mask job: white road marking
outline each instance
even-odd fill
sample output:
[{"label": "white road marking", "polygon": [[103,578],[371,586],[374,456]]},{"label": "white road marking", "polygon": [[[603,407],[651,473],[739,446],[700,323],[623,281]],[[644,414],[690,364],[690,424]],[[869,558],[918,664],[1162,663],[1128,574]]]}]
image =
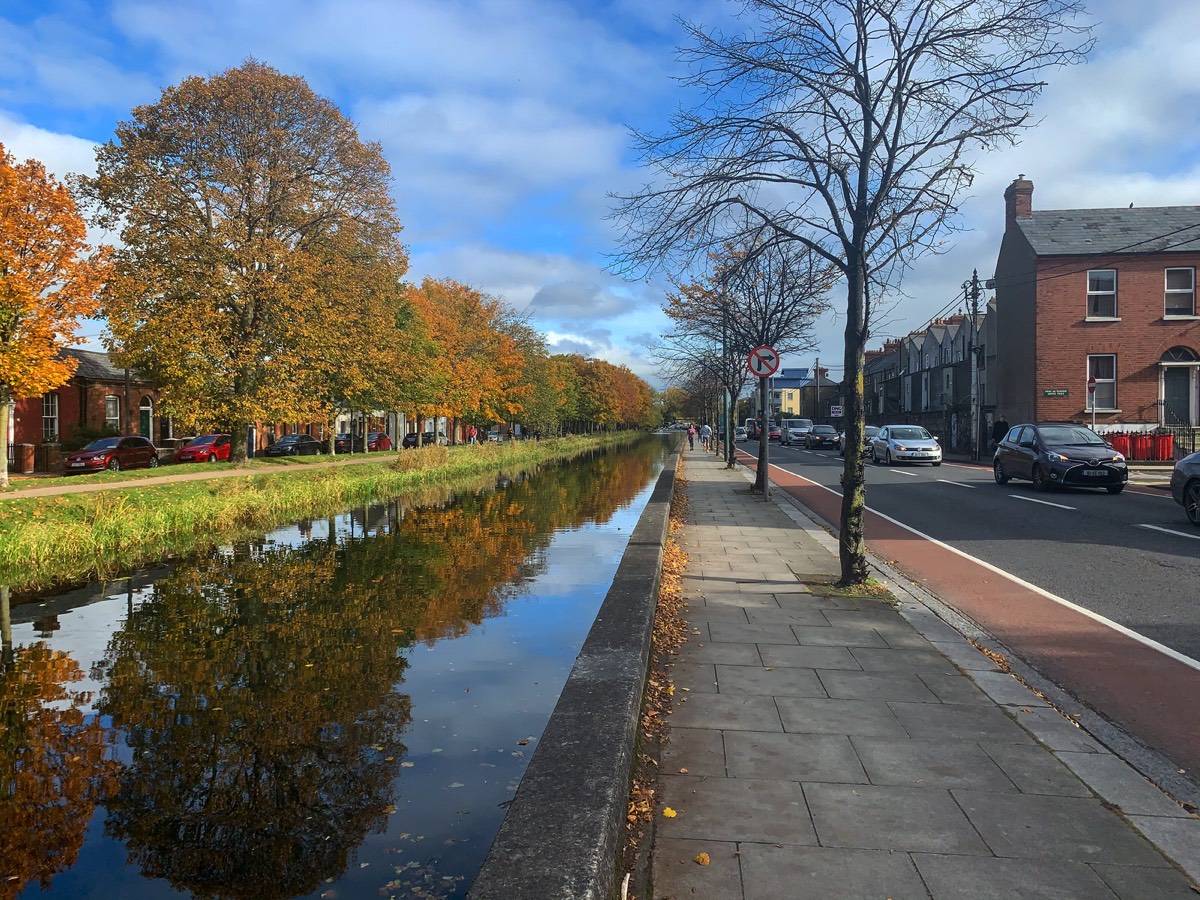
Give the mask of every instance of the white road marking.
[{"label": "white road marking", "polygon": [[1200,533],[1190,533],[1148,524],[1139,524],[1135,526],[1145,528],[1183,537],[1200,540]]},{"label": "white road marking", "polygon": [[945,479],[936,479],[938,482],[971,489],[976,489],[978,485],[967,484]]},{"label": "white road marking", "polygon": [[1008,495],[1013,499],[1014,499],[1046,505],[1066,510],[1075,510],[1075,507],[1065,505],[1023,496],[1015,494]]},{"label": "white road marking", "polygon": [[[973,556],[870,507],[864,507],[879,517],[964,559],[972,562],[1005,579],[1021,586],[1055,603],[1059,604],[1118,632],[1195,670],[1200,671],[1200,662],[1101,615],[1046,590],[983,560]],[[842,496],[840,492],[805,477],[784,469],[791,477],[798,477],[809,483],[838,497]]]},{"label": "white road marking", "polygon": [[899,470],[894,468],[891,468],[888,470],[895,474],[904,475],[908,477],[919,477],[916,473]]}]

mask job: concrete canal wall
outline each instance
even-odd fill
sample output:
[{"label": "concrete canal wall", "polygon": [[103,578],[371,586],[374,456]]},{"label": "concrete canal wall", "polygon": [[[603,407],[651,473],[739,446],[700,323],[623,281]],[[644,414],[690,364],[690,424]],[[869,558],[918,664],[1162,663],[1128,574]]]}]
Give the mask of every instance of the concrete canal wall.
[{"label": "concrete canal wall", "polygon": [[631,538],[613,580],[488,855],[468,895],[471,900],[607,900],[616,894],[616,871],[634,756],[637,723],[647,674],[654,616],[679,452],[678,446],[669,456]]}]

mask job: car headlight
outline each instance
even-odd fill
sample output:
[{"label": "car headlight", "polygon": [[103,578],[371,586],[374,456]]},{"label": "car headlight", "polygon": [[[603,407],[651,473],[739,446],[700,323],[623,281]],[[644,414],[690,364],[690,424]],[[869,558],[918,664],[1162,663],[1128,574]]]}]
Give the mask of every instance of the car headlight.
[{"label": "car headlight", "polygon": [[904,445],[895,442],[892,446],[897,451],[906,452],[908,448]]},{"label": "car headlight", "polygon": [[1068,462],[1068,457],[1058,453],[1052,452],[1048,452],[1047,457],[1050,462]]},{"label": "car headlight", "polygon": [[1122,453],[1114,453],[1112,458],[1112,462],[1117,463],[1121,463],[1125,462],[1125,458]]}]

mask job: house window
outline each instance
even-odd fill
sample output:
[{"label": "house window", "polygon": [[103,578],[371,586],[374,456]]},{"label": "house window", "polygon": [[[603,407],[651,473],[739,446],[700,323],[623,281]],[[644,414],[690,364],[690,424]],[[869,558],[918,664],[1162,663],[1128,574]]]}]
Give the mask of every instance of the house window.
[{"label": "house window", "polygon": [[1191,268],[1166,268],[1165,273],[1165,316],[1195,316],[1195,270]]},{"label": "house window", "polygon": [[1116,270],[1108,269],[1088,271],[1087,318],[1117,318],[1116,278]]},{"label": "house window", "polygon": [[116,433],[120,433],[121,429],[120,412],[120,399],[118,396],[110,395],[105,397],[105,408],[104,427],[106,431],[110,431]]},{"label": "house window", "polygon": [[1111,354],[1088,356],[1088,378],[1095,378],[1095,391],[1091,399],[1091,408],[1100,409],[1116,409],[1116,356]]},{"label": "house window", "polygon": [[59,437],[59,411],[58,396],[56,392],[51,392],[43,395],[42,432],[42,441],[47,442],[56,442]]}]

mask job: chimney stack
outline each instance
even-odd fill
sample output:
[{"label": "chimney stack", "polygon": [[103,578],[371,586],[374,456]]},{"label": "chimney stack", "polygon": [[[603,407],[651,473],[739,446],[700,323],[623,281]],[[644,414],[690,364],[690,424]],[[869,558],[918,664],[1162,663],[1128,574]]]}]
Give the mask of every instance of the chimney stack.
[{"label": "chimney stack", "polygon": [[1029,218],[1032,214],[1032,194],[1035,185],[1021,174],[1007,188],[1004,194],[1006,214],[1006,231],[1013,228],[1018,218]]}]

